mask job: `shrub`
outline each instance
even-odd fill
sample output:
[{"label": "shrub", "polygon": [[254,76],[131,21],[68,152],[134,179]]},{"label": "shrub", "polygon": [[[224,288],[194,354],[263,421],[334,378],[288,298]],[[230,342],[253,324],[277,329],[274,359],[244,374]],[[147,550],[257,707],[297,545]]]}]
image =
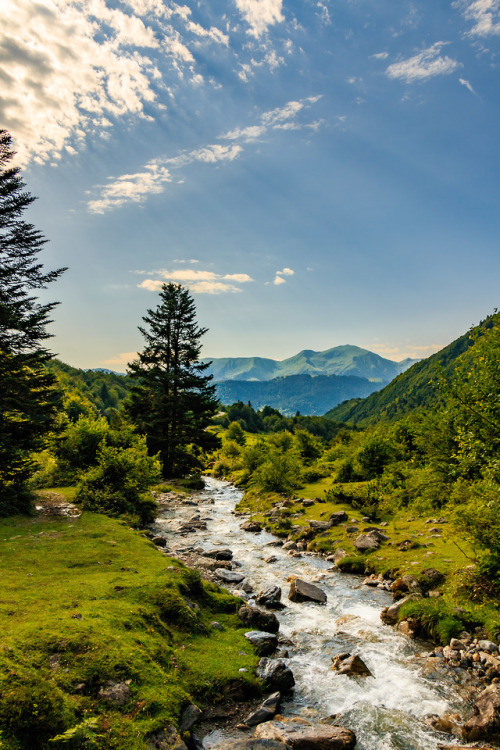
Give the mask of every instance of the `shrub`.
[{"label": "shrub", "polygon": [[128,448],[119,448],[102,444],[98,453],[98,464],[84,474],[78,486],[76,498],[82,505],[84,509],[99,512],[111,516],[126,516],[133,525],[144,524],[154,520],[156,504],[150,495],[145,493],[160,477],[160,465],[158,459],[148,455],[145,437],[137,437],[134,444]]}]

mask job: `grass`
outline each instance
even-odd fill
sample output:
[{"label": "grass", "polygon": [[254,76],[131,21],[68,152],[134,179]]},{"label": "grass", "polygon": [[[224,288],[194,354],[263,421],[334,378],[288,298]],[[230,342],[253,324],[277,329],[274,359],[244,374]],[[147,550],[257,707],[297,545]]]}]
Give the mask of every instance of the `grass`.
[{"label": "grass", "polygon": [[[216,700],[226,695],[228,684],[244,682],[251,693],[257,689],[252,676],[257,657],[237,654],[249,650],[242,626],[235,614],[239,601],[212,584],[204,584],[196,573],[161,553],[150,541],[117,520],[86,512],[79,519],[9,519],[0,521],[0,551],[2,643],[0,650],[0,747],[11,750],[63,747],[132,750],[145,747],[147,735],[177,721],[184,706],[191,701]],[[129,682],[130,698],[122,708],[106,702],[98,692],[110,681]],[[224,628],[217,631],[209,625],[216,619]],[[250,671],[242,674],[237,671],[243,667]]]}]

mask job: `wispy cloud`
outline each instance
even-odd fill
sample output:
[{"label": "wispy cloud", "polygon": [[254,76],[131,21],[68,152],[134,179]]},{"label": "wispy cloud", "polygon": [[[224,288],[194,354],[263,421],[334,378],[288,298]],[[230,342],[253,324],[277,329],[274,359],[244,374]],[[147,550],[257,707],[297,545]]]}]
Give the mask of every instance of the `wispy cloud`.
[{"label": "wispy cloud", "polygon": [[259,124],[231,130],[218,137],[222,140],[233,141],[228,144],[212,144],[189,151],[183,151],[172,157],[160,157],[150,161],[138,172],[111,178],[108,184],[95,186],[88,194],[92,196],[87,203],[89,211],[99,215],[128,203],[142,203],[149,195],[158,194],[164,191],[166,185],[180,179],[174,179],[174,172],[194,163],[215,164],[235,161],[243,151],[244,145],[256,141],[271,130],[318,130],[323,121],[304,122],[297,119],[301,112],[317,102],[322,97],[314,96],[297,101],[291,101],[280,107],[266,112],[261,115]]},{"label": "wispy cloud", "polygon": [[461,63],[447,56],[441,55],[441,50],[448,43],[442,42],[436,42],[436,43],[412,57],[389,65],[386,71],[388,77],[394,79],[401,79],[409,83],[413,83],[417,81],[424,81],[436,76],[450,74],[458,68],[463,67]]},{"label": "wispy cloud", "polygon": [[443,348],[444,344],[437,344],[415,345],[406,343],[402,344],[398,343],[381,343],[377,341],[374,343],[368,344],[366,348],[379,354],[385,357],[396,361],[400,361],[407,358],[415,359],[419,359],[427,357]]},{"label": "wispy cloud", "polygon": [[113,179],[106,185],[97,186],[87,193],[98,192],[98,196],[88,201],[88,207],[91,213],[101,214],[130,202],[141,203],[149,196],[163,192],[166,184],[173,181],[172,171],[186,165],[196,162],[211,164],[227,161],[232,161],[237,158],[243,148],[238,145],[224,146],[219,144],[215,144],[188,152],[184,152],[175,157],[154,159],[146,164],[142,171],[132,174],[123,175]]},{"label": "wispy cloud", "polygon": [[248,25],[248,34],[254,37],[258,38],[267,32],[269,27],[284,20],[282,9],[283,4],[282,0],[235,0],[238,9]]},{"label": "wispy cloud", "polygon": [[237,293],[242,291],[238,284],[244,284],[253,281],[252,277],[245,273],[234,273],[220,274],[207,270],[195,270],[184,268],[170,270],[162,269],[154,272],[134,271],[140,274],[150,274],[161,278],[148,278],[141,282],[137,287],[153,291],[159,291],[164,283],[171,282],[180,283],[188,287],[194,293],[205,294]]},{"label": "wispy cloud", "polygon": [[123,352],[108,359],[101,361],[101,364],[112,366],[125,366],[137,357],[137,352]]},{"label": "wispy cloud", "polygon": [[483,37],[500,34],[500,0],[457,0],[453,5],[461,10],[465,18],[473,24],[468,33],[471,36]]},{"label": "wispy cloud", "polygon": [[468,80],[461,78],[459,78],[459,83],[465,87],[473,94],[477,97],[477,94],[470,82]]},{"label": "wispy cloud", "polygon": [[388,52],[384,51],[385,52],[376,53],[371,55],[370,57],[371,59],[384,60],[388,58],[389,54]]}]

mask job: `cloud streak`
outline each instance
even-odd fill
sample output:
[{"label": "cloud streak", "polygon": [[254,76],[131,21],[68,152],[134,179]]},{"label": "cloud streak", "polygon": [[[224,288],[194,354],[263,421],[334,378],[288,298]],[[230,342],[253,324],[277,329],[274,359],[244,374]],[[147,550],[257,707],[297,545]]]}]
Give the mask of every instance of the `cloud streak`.
[{"label": "cloud streak", "polygon": [[317,130],[323,121],[303,122],[298,119],[300,113],[308,109],[319,100],[321,96],[313,96],[297,101],[291,101],[280,107],[266,112],[261,115],[259,124],[234,129],[218,137],[222,140],[232,141],[228,144],[211,144],[200,148],[182,152],[172,157],[160,157],[150,161],[139,172],[124,175],[111,179],[108,184],[95,186],[88,194],[94,196],[87,203],[89,211],[96,214],[103,214],[110,210],[122,207],[125,203],[143,203],[149,195],[162,193],[166,185],[175,181],[173,173],[189,165],[196,163],[211,165],[234,161],[243,153],[244,145],[257,141],[271,131],[286,130]]},{"label": "cloud streak", "polygon": [[407,83],[414,83],[418,81],[424,81],[439,75],[447,75],[462,67],[461,63],[447,56],[441,54],[441,50],[447,44],[444,42],[436,42],[435,44],[412,57],[389,65],[386,71],[386,75],[390,78],[403,80]]},{"label": "cloud streak", "polygon": [[[169,282],[180,283],[188,287],[193,293],[204,294],[238,293],[242,291],[241,286],[236,286],[254,281],[247,273],[235,273],[219,274],[212,271],[181,268],[172,270],[162,269],[150,274],[161,278],[147,278],[137,286],[150,291],[160,291],[163,284]],[[134,273],[146,274],[142,270]]]},{"label": "cloud streak", "polygon": [[269,27],[285,20],[282,12],[283,0],[235,0],[236,6],[240,12],[248,26],[248,35],[259,38],[266,33]]},{"label": "cloud streak", "polygon": [[473,24],[468,33],[470,36],[485,37],[500,34],[500,0],[462,0],[458,0],[453,6],[460,8],[465,18]]}]

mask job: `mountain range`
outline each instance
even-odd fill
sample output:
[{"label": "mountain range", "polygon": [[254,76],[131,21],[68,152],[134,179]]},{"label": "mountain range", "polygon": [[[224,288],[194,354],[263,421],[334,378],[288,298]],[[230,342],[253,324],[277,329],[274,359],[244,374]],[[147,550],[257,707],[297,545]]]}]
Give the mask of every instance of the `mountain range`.
[{"label": "mountain range", "polygon": [[323,351],[303,350],[289,358],[282,360],[258,357],[219,358],[203,361],[211,363],[207,373],[212,374],[216,382],[235,380],[242,381],[267,381],[294,375],[354,376],[378,383],[388,383],[418,360],[406,359],[401,362],[392,361],[370,351],[353,345],[342,345]]}]

